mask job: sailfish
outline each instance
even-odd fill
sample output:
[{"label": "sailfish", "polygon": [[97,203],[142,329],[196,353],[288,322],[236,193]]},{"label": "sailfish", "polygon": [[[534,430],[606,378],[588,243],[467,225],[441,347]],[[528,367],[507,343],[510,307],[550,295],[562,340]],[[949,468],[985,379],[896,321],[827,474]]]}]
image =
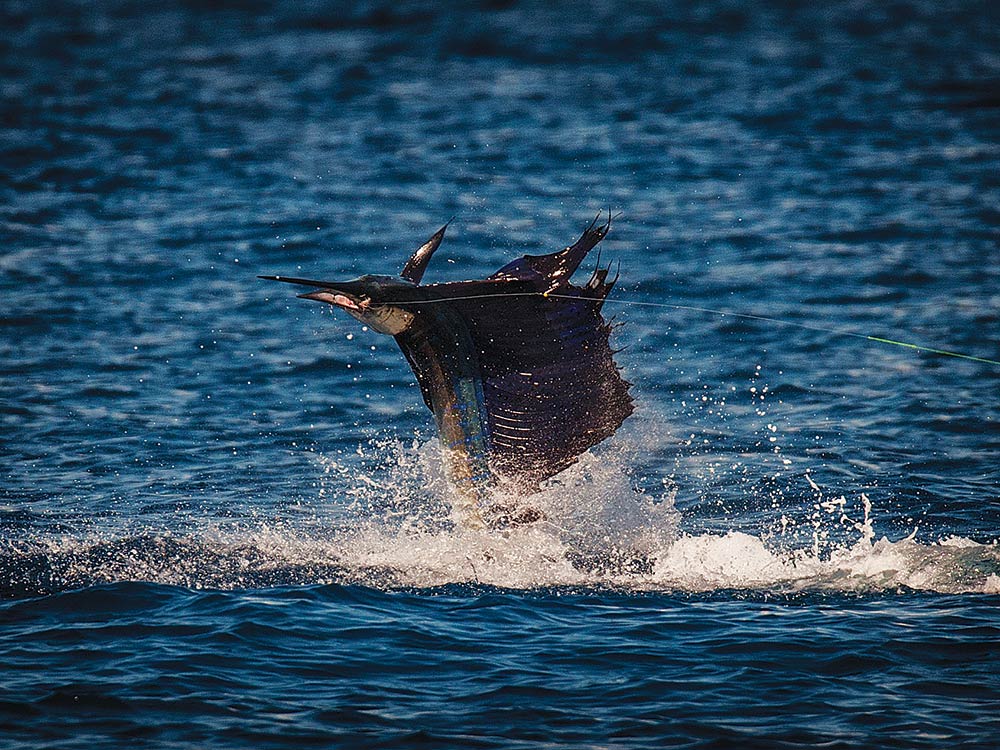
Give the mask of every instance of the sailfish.
[{"label": "sailfish", "polygon": [[424,402],[434,416],[444,456],[446,475],[459,496],[465,521],[473,526],[494,528],[533,522],[543,517],[539,510],[515,498],[529,498],[547,480],[575,463],[584,452],[614,434],[634,409],[629,383],[623,378],[609,341],[612,325],[602,317],[602,306],[619,275],[609,280],[610,268],[599,264],[583,286],[571,284],[571,277],[591,250],[608,234],[612,217],[599,224],[599,214],[574,244],[554,253],[519,257],[484,279],[421,285],[426,268],[444,238],[449,221],[411,255],[398,277],[369,275],[343,282],[276,276],[259,277],[312,288],[298,297],[330,304],[343,310],[372,329],[395,338],[417,380]]}]

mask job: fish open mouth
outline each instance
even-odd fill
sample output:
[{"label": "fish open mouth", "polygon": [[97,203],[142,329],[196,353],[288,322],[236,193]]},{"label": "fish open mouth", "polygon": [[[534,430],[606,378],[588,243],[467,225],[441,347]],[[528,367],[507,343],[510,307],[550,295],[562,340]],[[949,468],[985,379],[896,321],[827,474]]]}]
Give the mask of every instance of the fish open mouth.
[{"label": "fish open mouth", "polygon": [[330,289],[296,295],[300,298],[323,302],[339,307],[348,311],[365,312],[371,307],[371,300],[366,297],[355,298]]}]

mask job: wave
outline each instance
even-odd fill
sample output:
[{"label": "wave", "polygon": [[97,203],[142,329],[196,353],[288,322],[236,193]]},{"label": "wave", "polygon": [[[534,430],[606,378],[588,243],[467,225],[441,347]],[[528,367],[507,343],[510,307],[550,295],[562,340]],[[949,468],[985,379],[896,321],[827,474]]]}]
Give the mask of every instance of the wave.
[{"label": "wave", "polygon": [[620,548],[610,549],[604,557],[578,553],[542,524],[499,535],[465,529],[447,532],[401,531],[388,534],[370,531],[333,539],[304,539],[293,533],[259,529],[216,535],[175,536],[150,534],[112,538],[34,542],[0,553],[1,597],[22,598],[116,582],[147,582],[197,589],[227,590],[334,584],[357,585],[379,588],[434,588],[455,584],[477,584],[509,589],[608,587],[621,590],[701,593],[738,590],[790,594],[816,592],[868,594],[919,591],[952,594],[977,593],[1000,594],[1000,553],[996,546],[953,536],[930,545],[907,539],[862,540],[821,560],[808,549],[774,550],[759,537],[735,531],[724,534],[680,535],[673,543],[640,556],[625,555]]},{"label": "wave", "polygon": [[372,471],[340,463],[340,459],[314,454],[322,477],[320,497],[340,504],[344,512],[332,521],[205,524],[194,532],[177,533],[149,527],[136,532],[107,530],[82,536],[31,529],[29,538],[0,542],[0,597],[21,598],[115,582],[140,581],[198,589],[245,589],[344,583],[379,588],[434,588],[456,584],[476,584],[512,589],[602,587],[647,592],[704,592],[736,590],[794,594],[802,592],[886,593],[912,591],[1000,594],[1000,547],[951,536],[929,544],[912,536],[893,541],[873,534],[870,501],[862,494],[864,518],[849,525],[854,538],[820,545],[830,535],[817,526],[812,544],[803,544],[799,536],[734,530],[709,533],[683,532],[671,487],[654,496],[635,488],[627,470],[628,449],[620,445],[599,455],[589,454],[530,499],[545,515],[545,521],[497,532],[467,528],[457,519],[434,446],[383,441],[371,454]]}]

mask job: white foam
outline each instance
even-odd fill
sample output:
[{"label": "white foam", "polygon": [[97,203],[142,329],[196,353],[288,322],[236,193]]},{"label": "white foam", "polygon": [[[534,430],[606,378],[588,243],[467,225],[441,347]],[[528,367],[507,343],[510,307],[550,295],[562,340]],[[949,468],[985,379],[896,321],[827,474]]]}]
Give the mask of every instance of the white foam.
[{"label": "white foam", "polygon": [[[412,499],[432,486],[447,493],[447,483],[438,475],[435,444],[392,446],[398,471],[391,470],[392,507],[412,511],[408,524],[386,524],[373,515],[358,525],[356,533],[341,547],[342,561],[352,565],[391,568],[402,582],[416,586],[477,582],[513,588],[612,584],[619,587],[703,592],[721,589],[761,589],[791,592],[814,590],[855,592],[912,589],[951,593],[996,591],[1000,563],[1000,548],[953,535],[933,544],[917,542],[912,535],[901,540],[875,539],[870,498],[862,492],[851,503],[844,496],[826,502],[815,479],[806,477],[826,513],[811,514],[812,544],[796,547],[782,535],[757,535],[733,529],[727,533],[679,533],[673,493],[667,489],[656,498],[635,489],[626,469],[630,459],[626,448],[613,446],[597,455],[589,453],[530,499],[547,516],[543,522],[501,532],[465,529],[440,508],[448,508],[447,499],[440,503],[436,522]],[[830,538],[854,535],[838,545]],[[375,511],[380,503],[368,502],[365,507]]]},{"label": "white foam", "polygon": [[[734,528],[726,533],[679,533],[673,493],[667,486],[657,496],[636,489],[627,468],[634,464],[626,448],[613,445],[597,454],[589,454],[529,499],[546,516],[544,521],[502,531],[466,529],[456,517],[435,442],[407,445],[384,439],[363,450],[361,459],[315,455],[323,477],[312,516],[301,507],[286,521],[209,521],[184,534],[151,527],[138,531],[131,522],[117,531],[106,528],[87,537],[45,537],[3,552],[14,566],[44,558],[40,569],[58,588],[104,581],[141,580],[192,587],[235,588],[337,582],[423,587],[475,583],[518,589],[567,586],[612,586],[623,589],[698,592],[721,590],[876,592],[902,590],[1000,594],[1000,547],[956,536],[925,544],[911,536],[893,541],[873,532],[873,502],[865,495],[817,503],[824,512],[810,512],[806,525],[812,532],[811,543],[795,533],[787,518],[771,533]],[[822,493],[817,483],[809,478],[813,493]]]}]

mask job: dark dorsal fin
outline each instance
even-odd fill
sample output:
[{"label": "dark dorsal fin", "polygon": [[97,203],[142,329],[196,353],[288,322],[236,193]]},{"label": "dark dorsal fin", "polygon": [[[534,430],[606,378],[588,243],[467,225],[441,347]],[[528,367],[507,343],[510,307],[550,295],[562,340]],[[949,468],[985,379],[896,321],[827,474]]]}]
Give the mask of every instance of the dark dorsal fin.
[{"label": "dark dorsal fin", "polygon": [[491,463],[497,473],[527,494],[537,489],[539,483],[568,467],[586,450],[612,435],[633,410],[628,382],[622,378],[609,343],[610,327],[600,314],[602,290],[568,286],[560,289],[560,298],[518,295],[456,301],[452,303],[468,322],[482,376],[482,390],[490,439]]},{"label": "dark dorsal fin", "polygon": [[402,270],[401,277],[416,284],[420,283],[431,257],[441,243],[447,228],[453,219],[451,219],[438,230],[428,241],[415,251]]}]

